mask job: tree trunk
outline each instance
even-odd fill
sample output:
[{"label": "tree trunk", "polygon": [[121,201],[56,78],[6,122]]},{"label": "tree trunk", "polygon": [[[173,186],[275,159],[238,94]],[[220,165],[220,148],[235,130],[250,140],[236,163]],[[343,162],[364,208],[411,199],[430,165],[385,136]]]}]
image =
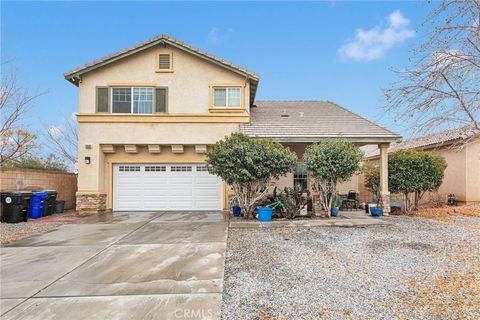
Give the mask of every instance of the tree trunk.
[{"label": "tree trunk", "polygon": [[253,214],[257,201],[261,199],[268,192],[268,188],[266,187],[266,183],[262,182],[253,182],[243,185],[236,183],[231,186],[234,190],[237,201],[244,214],[244,218],[248,220],[249,219],[253,218]]}]

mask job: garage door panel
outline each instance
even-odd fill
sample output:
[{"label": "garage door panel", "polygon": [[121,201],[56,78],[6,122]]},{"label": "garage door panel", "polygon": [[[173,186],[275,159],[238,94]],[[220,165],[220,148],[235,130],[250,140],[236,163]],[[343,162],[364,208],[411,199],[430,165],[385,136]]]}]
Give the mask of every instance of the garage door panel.
[{"label": "garage door panel", "polygon": [[150,173],[149,172],[145,172],[142,177],[143,177],[144,180],[143,181],[144,184],[156,184],[161,183],[168,180],[168,176],[162,175],[164,176],[149,176]]},{"label": "garage door panel", "polygon": [[168,185],[156,184],[158,185],[153,184],[143,185],[143,189],[146,193],[150,192],[154,192],[156,196],[157,195],[162,193],[166,193],[170,190],[169,189]]},{"label": "garage door panel", "polygon": [[182,176],[180,173],[179,175],[170,177],[168,182],[172,185],[179,185],[181,186],[186,185],[191,186],[194,182],[194,181],[193,177]]},{"label": "garage door panel", "polygon": [[163,200],[159,199],[155,199],[154,201],[145,201],[143,205],[143,209],[146,210],[158,210],[159,206],[166,209],[161,209],[164,210],[168,210],[169,202],[168,198]]},{"label": "garage door panel", "polygon": [[190,209],[194,207],[194,203],[192,200],[188,201],[182,200],[179,198],[178,197],[177,201],[171,201],[170,204],[169,210],[191,210],[193,209]]},{"label": "garage door panel", "polygon": [[171,199],[173,199],[179,197],[192,197],[193,195],[193,190],[179,187],[175,187],[177,188],[171,188],[167,193]]},{"label": "garage door panel", "polygon": [[215,189],[217,188],[206,187],[204,188],[198,188],[192,191],[194,196],[199,196],[207,198],[213,198],[217,199],[219,194],[218,190]]},{"label": "garage door panel", "polygon": [[152,164],[144,165],[139,164],[127,165],[114,165],[113,182],[113,210],[221,210],[221,180],[217,176],[211,175],[206,171],[205,165],[178,164],[180,165]]},{"label": "garage door panel", "polygon": [[217,177],[215,176],[203,173],[200,174],[196,173],[198,174],[194,177],[196,183],[211,183],[216,181],[217,179]]},{"label": "garage door panel", "polygon": [[196,200],[194,206],[199,209],[196,210],[209,210],[210,206],[211,208],[212,202],[210,201],[206,201]]}]

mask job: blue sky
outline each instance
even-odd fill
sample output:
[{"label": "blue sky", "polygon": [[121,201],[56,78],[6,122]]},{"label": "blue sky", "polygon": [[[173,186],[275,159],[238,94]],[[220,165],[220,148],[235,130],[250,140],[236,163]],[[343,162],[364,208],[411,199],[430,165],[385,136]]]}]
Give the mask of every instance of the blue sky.
[{"label": "blue sky", "polygon": [[384,103],[381,89],[396,78],[391,69],[400,69],[408,64],[409,51],[421,41],[422,35],[415,32],[432,5],[423,1],[395,2],[208,2],[3,2],[1,10],[1,61],[11,61],[8,66],[17,69],[20,84],[33,92],[47,92],[37,100],[27,125],[40,133],[44,125],[59,125],[62,116],[77,112],[77,88],[63,79],[63,73],[73,68],[161,33],[165,33],[254,71],[261,76],[257,99],[327,99],[338,103],[407,137],[411,134],[381,110]]}]

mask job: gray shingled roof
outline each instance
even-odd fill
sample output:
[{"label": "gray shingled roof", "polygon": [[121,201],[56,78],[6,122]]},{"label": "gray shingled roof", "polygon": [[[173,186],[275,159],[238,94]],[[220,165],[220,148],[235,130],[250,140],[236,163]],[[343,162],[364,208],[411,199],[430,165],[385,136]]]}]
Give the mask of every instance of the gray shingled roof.
[{"label": "gray shingled roof", "polygon": [[[397,151],[410,149],[421,150],[430,149],[454,144],[460,142],[467,142],[471,140],[480,137],[480,131],[472,129],[471,127],[464,127],[448,130],[428,135],[413,139],[406,140],[398,143],[392,144],[389,149],[389,153]],[[365,157],[371,159],[379,157],[379,152],[378,148],[364,148]]]},{"label": "gray shingled roof", "polygon": [[204,51],[189,45],[182,41],[164,34],[161,34],[148,40],[141,42],[129,47],[83,65],[76,68],[65,73],[64,76],[67,80],[78,86],[78,80],[81,76],[83,74],[100,67],[113,62],[140,51],[151,47],[158,44],[165,43],[186,51],[232,71],[240,74],[252,80],[250,94],[252,102],[254,99],[259,80],[259,76],[255,73],[245,68]]},{"label": "gray shingled roof", "polygon": [[339,137],[353,139],[357,141],[372,142],[396,141],[401,137],[397,134],[330,101],[255,101],[255,107],[251,107],[251,119],[249,124],[240,125],[240,131],[250,136],[272,138],[279,141],[311,142],[322,138]]}]

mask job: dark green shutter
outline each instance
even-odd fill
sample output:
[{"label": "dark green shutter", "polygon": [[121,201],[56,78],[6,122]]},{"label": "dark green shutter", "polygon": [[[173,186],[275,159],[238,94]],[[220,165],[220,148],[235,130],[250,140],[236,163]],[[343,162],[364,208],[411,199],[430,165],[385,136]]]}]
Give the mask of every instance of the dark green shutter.
[{"label": "dark green shutter", "polygon": [[167,88],[155,88],[155,112],[159,113],[168,111],[167,110]]},{"label": "dark green shutter", "polygon": [[109,110],[109,89],[105,87],[97,87],[96,99],[97,111],[98,112],[108,112]]}]

